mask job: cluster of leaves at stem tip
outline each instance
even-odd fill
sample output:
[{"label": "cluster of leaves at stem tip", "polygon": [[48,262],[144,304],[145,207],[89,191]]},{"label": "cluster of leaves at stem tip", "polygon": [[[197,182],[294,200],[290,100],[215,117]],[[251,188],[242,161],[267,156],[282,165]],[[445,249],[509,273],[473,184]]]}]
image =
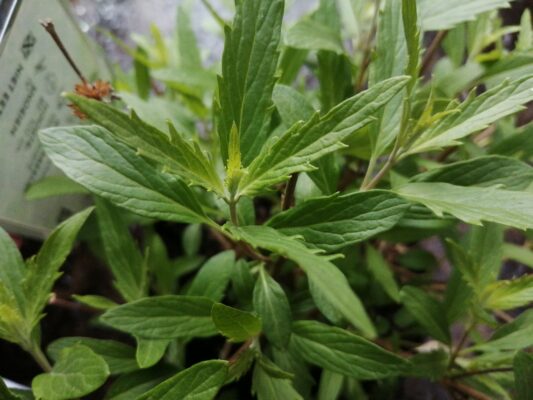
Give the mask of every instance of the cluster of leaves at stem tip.
[{"label": "cluster of leaves at stem tip", "polygon": [[[225,21],[207,1],[203,1],[225,41],[221,62],[207,64],[186,8],[179,8],[175,36],[166,39],[154,26],[150,37],[135,36],[136,49],[114,40],[135,60],[131,72],[116,69],[113,101],[100,101],[69,93],[65,96],[90,123],[42,130],[38,136],[48,156],[67,177],[50,177],[29,188],[28,198],[91,192],[96,205],[69,218],[53,231],[37,255],[24,261],[9,236],[0,229],[0,336],[29,352],[45,372],[32,379],[31,391],[0,389],[1,399],[76,399],[105,386],[105,399],[214,399],[257,398],[261,400],[399,398],[404,379],[420,379],[463,399],[533,399],[533,312],[527,309],[533,298],[533,126],[520,113],[533,99],[533,52],[531,16],[527,10],[518,26],[504,26],[498,15],[510,0],[447,0],[320,1],[317,9],[295,22],[284,21],[285,0],[237,0],[233,21]],[[110,267],[117,295],[114,299],[84,292],[69,299],[93,310],[94,324],[109,332],[114,329],[131,335],[131,342],[81,337],[62,337],[43,349],[39,325],[62,266],[78,235]],[[154,224],[159,220],[182,224],[183,234],[171,240],[182,247],[181,256],[172,259]],[[136,224],[141,240],[134,240],[127,227]],[[510,272],[501,279],[502,265]]]}]

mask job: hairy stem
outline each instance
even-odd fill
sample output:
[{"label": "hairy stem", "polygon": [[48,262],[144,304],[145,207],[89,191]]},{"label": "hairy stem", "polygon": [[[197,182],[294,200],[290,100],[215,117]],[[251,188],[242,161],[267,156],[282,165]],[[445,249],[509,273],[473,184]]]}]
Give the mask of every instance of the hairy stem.
[{"label": "hairy stem", "polygon": [[48,360],[46,356],[42,351],[39,345],[38,345],[34,343],[29,349],[28,351],[32,356],[36,362],[45,372],[49,372],[52,371],[52,367]]},{"label": "hairy stem", "polygon": [[500,367],[496,368],[492,368],[483,370],[481,370],[468,371],[451,375],[450,374],[450,378],[455,379],[465,378],[467,377],[479,375],[495,373],[502,372],[508,372],[513,371],[513,367]]}]

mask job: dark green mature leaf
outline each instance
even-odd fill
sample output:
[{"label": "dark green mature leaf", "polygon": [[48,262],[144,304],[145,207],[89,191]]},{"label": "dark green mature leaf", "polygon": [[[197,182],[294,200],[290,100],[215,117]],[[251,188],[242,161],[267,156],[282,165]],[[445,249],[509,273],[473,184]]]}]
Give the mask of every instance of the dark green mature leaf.
[{"label": "dark green mature leaf", "polygon": [[26,298],[26,302],[24,314],[27,321],[33,325],[37,323],[41,317],[42,310],[45,306],[50,295],[55,282],[60,275],[59,270],[65,261],[71,251],[78,233],[93,210],[92,207],[72,216],[57,227],[54,230],[43,244],[36,257],[29,262],[23,285]]},{"label": "dark green mature leaf", "polygon": [[76,126],[78,127],[52,128],[40,132],[41,141],[49,157],[68,176],[95,194],[105,198],[115,204],[143,216],[179,222],[198,223],[213,223],[205,214],[193,192],[180,180],[158,171],[147,162],[138,156],[134,150],[115,140],[107,130],[96,126]]},{"label": "dark green mature leaf", "polygon": [[288,235],[300,235],[304,237],[306,242],[330,252],[367,239],[390,229],[399,221],[410,206],[410,204],[394,194],[386,191],[374,190],[376,191],[361,192],[344,195],[336,195],[308,200],[287,211],[276,215],[267,224]]},{"label": "dark green mature leaf", "polygon": [[513,321],[502,326],[494,332],[489,341],[475,345],[471,350],[475,351],[494,352],[510,350],[511,351],[523,349],[533,346],[533,309],[525,311]]},{"label": "dark green mature leaf", "polygon": [[316,114],[304,124],[296,124],[283,134],[279,139],[271,141],[260,155],[249,165],[248,172],[242,179],[239,185],[238,195],[254,195],[267,187],[285,180],[293,173],[313,170],[312,162],[343,147],[342,141],[356,131],[374,120],[374,114],[389,101],[391,97],[404,87],[409,78],[401,76],[393,78],[377,84],[370,89],[344,101],[322,117]]},{"label": "dark green mature leaf", "polygon": [[150,369],[140,370],[119,376],[110,386],[106,394],[105,400],[127,400],[136,399],[176,373],[175,368],[163,367],[158,366]]},{"label": "dark green mature leaf", "polygon": [[0,379],[0,398],[3,400],[22,400],[22,398],[10,391],[4,382],[3,379]]},{"label": "dark green mature leaf", "polygon": [[220,333],[228,338],[232,342],[242,342],[257,336],[261,331],[261,320],[254,314],[233,308],[220,303],[215,303],[212,308],[211,315],[213,322]]},{"label": "dark green mature leaf", "polygon": [[216,335],[216,330],[211,320],[211,312],[213,301],[205,297],[168,295],[141,299],[109,310],[101,317],[101,321],[110,326],[141,338],[162,339],[171,339],[181,337],[204,337]]},{"label": "dark green mature leaf", "polygon": [[471,0],[467,1],[459,0],[448,0],[445,2],[437,2],[430,0],[419,0],[424,31],[441,30],[449,29],[462,22],[474,20],[479,14],[500,8],[508,7],[511,0]]},{"label": "dark green mature leaf", "polygon": [[228,371],[228,362],[220,360],[212,360],[198,363],[180,372],[157,386],[138,398],[137,400],[174,400],[178,399],[183,400],[209,400],[214,399],[217,393],[224,383],[225,383]]},{"label": "dark green mature leaf", "polygon": [[231,129],[235,125],[239,133],[243,166],[248,165],[259,153],[267,138],[270,119],[271,96],[275,81],[275,74],[279,56],[278,48],[280,41],[282,19],[284,7],[284,0],[249,0],[237,2],[236,14],[232,27],[225,27],[225,44],[222,62],[222,76],[219,80],[219,112],[218,129],[224,163],[228,158],[228,148]]},{"label": "dark green mature leaf", "polygon": [[528,76],[512,82],[505,81],[500,85],[476,97],[472,95],[458,107],[457,112],[450,113],[421,134],[407,150],[406,154],[414,154],[460,144],[459,140],[471,134],[487,128],[492,123],[504,117],[515,113],[523,109],[525,105],[533,99],[533,77]]},{"label": "dark green mature leaf", "polygon": [[119,374],[131,372],[137,370],[138,366],[135,359],[135,349],[132,347],[123,343],[112,340],[99,339],[82,337],[63,337],[51,343],[47,348],[47,352],[53,360],[58,360],[62,351],[67,348],[77,345],[82,345],[91,349],[96,354],[102,357],[108,366],[111,374]]},{"label": "dark green mature leaf", "polygon": [[404,286],[400,292],[400,299],[414,319],[434,338],[445,343],[449,343],[451,341],[448,323],[446,317],[446,313],[442,304],[427,294],[421,289],[410,286]]},{"label": "dark green mature leaf", "polygon": [[533,381],[531,378],[533,375],[533,355],[529,354],[524,351],[520,351],[515,357],[513,362],[515,379],[516,400],[527,400],[533,398]]},{"label": "dark green mature leaf", "polygon": [[75,95],[67,95],[68,99],[74,103],[92,121],[109,130],[108,135],[126,144],[137,151],[143,156],[160,165],[191,183],[200,185],[223,195],[222,182],[212,162],[203,152],[197,143],[187,141],[170,125],[170,136],[139,119],[135,114],[131,117],[106,103]]},{"label": "dark green mature leaf", "polygon": [[434,213],[440,217],[446,212],[470,224],[480,225],[482,221],[488,221],[523,229],[533,228],[533,193],[502,190],[497,188],[469,187],[456,186],[445,183],[410,183],[398,188],[397,193],[409,200],[420,203],[431,209]]},{"label": "dark green mature leaf", "polygon": [[371,273],[379,284],[381,285],[384,291],[388,294],[390,298],[399,303],[400,298],[398,285],[395,280],[391,268],[380,252],[376,250],[372,245],[366,245],[366,256],[367,266]]},{"label": "dark green mature leaf", "polygon": [[321,374],[319,389],[317,396],[317,400],[324,400],[337,399],[342,391],[345,380],[345,378],[343,375],[324,369]]},{"label": "dark green mature leaf", "polygon": [[291,126],[300,121],[305,121],[311,118],[315,111],[311,104],[308,101],[301,93],[289,86],[280,84],[277,84],[274,88],[272,99],[280,115],[283,122],[286,126]]},{"label": "dark green mature leaf", "polygon": [[32,389],[37,399],[56,400],[64,400],[76,398],[89,394],[103,385],[109,375],[109,369],[104,359],[95,353],[88,347],[78,344],[61,351],[59,358],[50,373],[41,374],[35,377],[32,382]]},{"label": "dark green mature leaf", "polygon": [[401,374],[409,366],[409,362],[363,338],[343,329],[333,327],[314,321],[298,321],[293,324],[293,334],[291,338],[291,344],[306,361],[337,373],[357,379],[380,379]]},{"label": "dark green mature leaf", "polygon": [[127,226],[119,211],[105,200],[96,198],[96,208],[105,257],[115,279],[115,286],[126,301],[133,301],[145,296],[147,287],[146,276],[146,268],[145,261],[137,245],[130,234]]},{"label": "dark green mature leaf", "polygon": [[508,190],[522,190],[529,186],[533,181],[533,168],[527,164],[518,160],[512,158],[495,155],[478,157],[470,160],[456,162],[442,167],[433,169],[427,172],[417,175],[410,180],[413,182],[437,182],[446,183],[459,186],[472,186],[487,187],[499,185]]},{"label": "dark green mature leaf", "polygon": [[[0,282],[3,290],[0,291],[1,304],[6,306],[9,304],[20,312],[24,309],[25,303],[24,292],[21,287],[21,282],[23,281],[26,271],[26,267],[19,251],[13,240],[4,229],[0,227]],[[0,321],[4,320],[0,312]]]},{"label": "dark green mature leaf", "polygon": [[288,258],[298,264],[306,273],[308,277],[311,294],[318,308],[330,319],[337,323],[340,315],[363,332],[365,336],[372,337],[376,335],[375,329],[366,312],[361,302],[350,287],[346,278],[340,270],[325,257],[308,248],[300,241],[285,235],[269,227],[263,226],[250,226],[246,227],[229,227],[231,234],[255,247],[263,248]]},{"label": "dark green mature leaf", "polygon": [[425,353],[419,353],[415,355],[410,359],[411,367],[405,375],[424,378],[428,378],[432,380],[437,380],[443,377],[447,370],[449,363],[449,354],[441,349]]},{"label": "dark green mature leaf", "polygon": [[289,377],[273,373],[273,368],[280,369],[278,367],[265,357],[263,355],[260,361],[256,362],[253,374],[252,391],[256,395],[259,400],[303,400],[299,393],[295,390]]},{"label": "dark green mature leaf", "polygon": [[221,301],[224,296],[225,290],[231,278],[235,265],[235,253],[232,251],[225,251],[211,258],[203,265],[194,278],[186,294],[193,296],[205,296],[216,302]]},{"label": "dark green mature leaf", "polygon": [[255,286],[253,296],[254,309],[258,314],[262,322],[264,335],[275,345],[281,347],[286,347],[290,339],[292,318],[290,305],[286,295],[282,288],[268,273],[262,265]]}]

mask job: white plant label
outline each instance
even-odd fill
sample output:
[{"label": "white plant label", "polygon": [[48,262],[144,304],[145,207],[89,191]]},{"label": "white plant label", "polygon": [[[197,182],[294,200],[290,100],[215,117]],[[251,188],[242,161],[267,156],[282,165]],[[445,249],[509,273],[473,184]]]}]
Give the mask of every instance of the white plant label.
[{"label": "white plant label", "polygon": [[37,136],[39,130],[46,127],[81,123],[72,114],[61,94],[65,91],[72,91],[79,80],[48,34],[38,22],[49,17],[55,23],[56,29],[71,54],[87,77],[104,77],[108,75],[95,60],[99,59],[91,45],[79,29],[75,21],[58,0],[37,1],[27,0],[20,4],[6,36],[0,44],[0,224],[9,231],[41,238],[62,219],[85,206],[88,200],[80,196],[62,196],[45,200],[27,201],[24,194],[30,184],[50,175],[60,175],[59,170],[54,167],[44,153]]}]

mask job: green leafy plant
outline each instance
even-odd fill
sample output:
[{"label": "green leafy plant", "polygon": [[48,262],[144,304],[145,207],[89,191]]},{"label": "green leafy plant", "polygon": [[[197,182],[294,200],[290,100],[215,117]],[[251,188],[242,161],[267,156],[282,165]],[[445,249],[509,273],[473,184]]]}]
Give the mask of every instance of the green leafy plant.
[{"label": "green leafy plant", "polygon": [[[509,1],[321,1],[317,9],[287,28],[283,22],[284,0],[238,0],[232,23],[226,22],[205,2],[224,30],[225,44],[221,63],[205,67],[186,9],[180,8],[175,38],[164,39],[156,28],[133,49],[120,43],[135,60],[132,73],[117,70],[114,101],[66,93],[74,108],[89,124],[45,129],[38,134],[46,153],[68,178],[51,177],[28,190],[29,198],[88,191],[94,195],[95,207],[70,217],[51,234],[37,255],[24,261],[9,236],[0,229],[0,336],[30,352],[45,372],[31,382],[34,399],[77,399],[105,385],[106,399],[189,399],[242,398],[274,399],[401,398],[401,381],[422,378],[444,387],[450,394],[477,399],[531,399],[533,313],[526,309],[533,299],[533,235],[533,126],[520,124],[516,115],[533,100],[533,52],[531,16],[525,11],[520,26],[503,26],[497,14]],[[83,337],[61,337],[42,352],[39,323],[54,283],[80,229],[89,217],[83,236],[110,267],[118,297],[111,299],[84,292],[73,299],[98,311],[95,324],[131,335],[131,343]],[[161,220],[182,225],[182,255],[173,259],[153,224]],[[527,272],[501,280],[502,266],[511,260],[524,264]],[[18,399],[31,394],[0,388],[3,398]],[[512,51],[504,45],[504,38],[514,33],[518,38]],[[139,226],[140,241],[130,235],[129,225]],[[445,284],[438,278],[449,269]]]}]

